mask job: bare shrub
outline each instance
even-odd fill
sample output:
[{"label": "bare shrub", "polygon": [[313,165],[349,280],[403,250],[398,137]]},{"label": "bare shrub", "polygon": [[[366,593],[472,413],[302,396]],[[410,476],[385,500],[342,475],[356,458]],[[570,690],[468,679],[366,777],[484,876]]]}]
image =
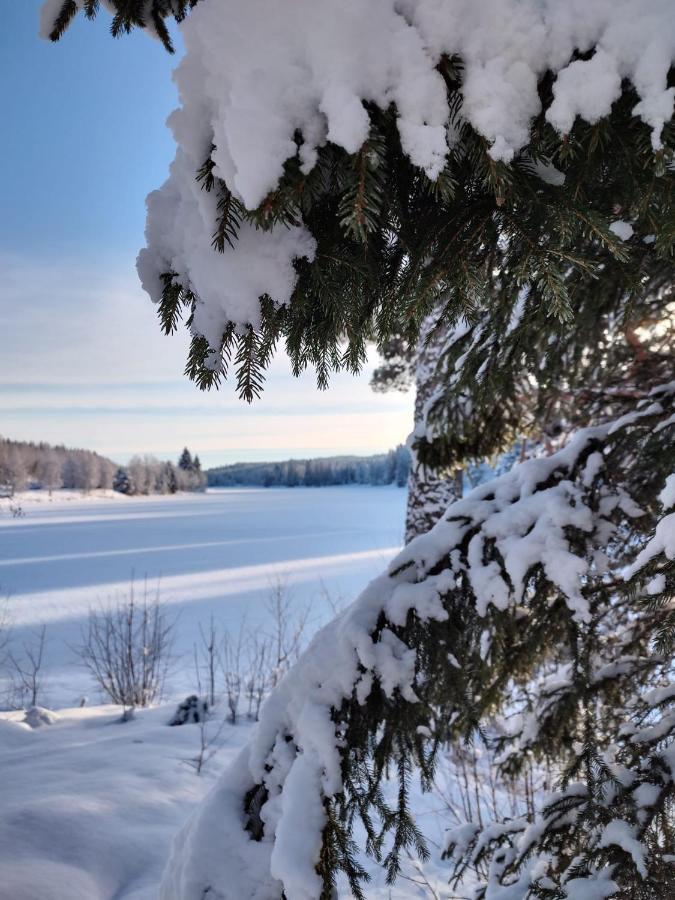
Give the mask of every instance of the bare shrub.
[{"label": "bare shrub", "polygon": [[242,698],[247,700],[246,716],[250,719],[257,719],[261,703],[271,684],[274,658],[271,636],[266,636],[258,630],[249,630],[243,621],[236,634],[219,626],[211,616],[208,627],[199,626],[200,641],[194,645],[194,663],[197,683],[200,697],[203,689],[206,704],[213,710],[222,696],[228,709],[227,721],[235,725],[239,717]]},{"label": "bare shrub", "polygon": [[[197,696],[188,699],[197,700],[196,711],[196,724],[198,725],[199,743],[197,755],[184,761],[194,768],[197,775],[201,775],[205,766],[218,751],[220,747],[220,739],[225,723],[224,719],[216,728],[212,727],[212,711],[207,700],[203,698],[203,687],[200,672],[200,665],[198,649],[195,644],[194,651],[195,674],[197,685]],[[213,619],[211,619],[210,633],[214,638],[214,647],[216,631]]]},{"label": "bare shrub", "polygon": [[11,687],[8,670],[9,660],[7,652],[7,646],[9,641],[11,624],[7,609],[7,603],[0,603],[0,685],[2,685],[3,694],[0,708],[12,708]]},{"label": "bare shrub", "polygon": [[309,603],[294,614],[292,607],[294,603],[286,582],[279,577],[271,586],[266,606],[271,622],[271,631],[270,635],[272,652],[271,687],[275,687],[281,678],[298,658],[304,646],[304,637],[310,610]]},{"label": "bare shrub", "polygon": [[217,695],[216,685],[217,677],[217,670],[222,663],[218,632],[213,615],[211,615],[208,630],[204,629],[200,622],[199,628],[200,636],[200,644],[194,648],[195,664],[198,680],[202,682],[201,672],[203,672],[203,680],[205,684],[207,700],[211,707],[215,706]]},{"label": "bare shrub", "polygon": [[114,703],[129,707],[146,707],[161,698],[170,660],[173,641],[174,620],[170,620],[160,599],[159,585],[151,598],[146,585],[141,600],[137,599],[133,582],[128,593],[114,603],[96,610],[90,610],[87,629],[83,633],[83,641],[77,653],[104,694]]},{"label": "bare shrub", "polygon": [[250,634],[247,649],[247,672],[245,684],[245,691],[248,702],[247,714],[248,718],[257,721],[259,717],[260,708],[263,700],[270,687],[271,676],[272,644],[271,639],[262,635],[257,631]]},{"label": "bare shrub", "polygon": [[233,725],[238,721],[242,701],[246,702],[245,713],[249,719],[257,720],[263,699],[276,685],[297,659],[302,651],[309,622],[309,604],[296,610],[285,581],[278,579],[271,586],[266,603],[267,614],[266,627],[248,628],[243,621],[236,633],[220,628],[211,616],[207,629],[199,625],[200,641],[194,648],[195,669],[201,697],[202,686],[211,709],[218,704],[220,683],[227,707],[227,721]]},{"label": "bare shrub", "polygon": [[0,667],[4,667],[7,660],[6,650],[9,640],[11,625],[9,614],[7,610],[7,601],[0,603]]},{"label": "bare shrub", "polygon": [[239,711],[239,706],[244,680],[243,673],[244,637],[245,633],[242,625],[235,640],[226,630],[222,643],[222,652],[221,656],[226,698],[229,714],[228,718],[231,724],[236,724]]},{"label": "bare shrub", "polygon": [[257,629],[249,632],[245,653],[245,669],[244,690],[247,701],[247,714],[249,718],[257,721],[263,699],[278,683],[291,666],[295,663],[304,648],[309,620],[309,603],[295,611],[292,596],[285,581],[279,578],[272,583],[265,607],[269,615],[269,624],[267,630]]},{"label": "bare shrub", "polygon": [[46,638],[46,624],[33,633],[34,639],[23,643],[21,656],[12,652],[8,654],[11,684],[10,688],[12,705],[20,708],[37,706],[44,689],[44,678],[43,667]]},{"label": "bare shrub", "polygon": [[319,580],[319,596],[323,603],[330,609],[331,613],[334,618],[341,614],[349,604],[348,599],[341,593],[335,593],[330,590],[323,579]]}]

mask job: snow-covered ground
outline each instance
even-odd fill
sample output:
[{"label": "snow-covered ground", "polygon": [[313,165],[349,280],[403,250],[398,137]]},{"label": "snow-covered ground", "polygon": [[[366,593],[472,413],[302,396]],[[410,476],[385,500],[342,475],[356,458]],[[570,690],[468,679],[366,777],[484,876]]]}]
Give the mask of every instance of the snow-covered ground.
[{"label": "snow-covered ground", "polygon": [[[252,724],[223,725],[213,746],[218,750],[199,777],[190,763],[200,749],[200,726],[167,727],[177,699],[195,690],[192,651],[200,625],[211,616],[233,631],[245,620],[252,628],[266,628],[266,603],[273,580],[282,577],[297,608],[311,604],[311,630],[332,614],[321,592],[322,584],[335,599],[351,600],[370,578],[379,573],[401,543],[405,492],[396,488],[340,487],[313,489],[227,490],[173,497],[125,498],[56,496],[23,503],[25,516],[13,519],[5,508],[0,513],[0,592],[8,596],[7,608],[12,624],[11,645],[19,651],[35,629],[47,624],[44,702],[57,710],[54,723],[34,729],[25,724],[23,711],[0,713],[0,768],[3,784],[0,806],[0,900],[148,900],[157,896],[158,882],[175,833],[249,735]],[[139,711],[133,721],[121,723],[119,707],[104,706],[74,652],[90,608],[126,591],[133,572],[137,583],[147,577],[152,588],[161,577],[161,596],[177,617],[176,664],[168,686],[169,698],[160,708]],[[378,877],[367,893],[374,899],[434,896],[427,886],[403,879],[392,893]],[[438,847],[443,827],[435,812],[439,797],[419,799],[420,824]],[[442,870],[435,880],[433,864],[425,870],[440,898],[449,896]],[[211,737],[220,729],[226,712],[219,710],[209,725]],[[90,698],[84,708],[72,708],[83,694]],[[408,875],[416,879],[415,863],[411,860]]]},{"label": "snow-covered ground", "polygon": [[[171,704],[137,712],[134,720],[122,723],[120,707],[98,706],[59,710],[52,724],[33,729],[23,722],[24,712],[0,713],[0,771],[3,775],[0,808],[0,900],[156,900],[159,882],[174,836],[249,736],[253,726],[247,722],[222,727],[218,714],[208,726],[215,753],[198,776],[190,763],[200,751],[199,725],[167,726],[175,707]],[[431,840],[432,859],[420,874],[416,860],[405,860],[403,877],[393,889],[385,885],[382,873],[371,867],[375,878],[367,890],[369,900],[448,899],[453,896],[447,883],[447,866],[438,863],[438,852],[446,819],[436,814],[443,801],[437,796],[416,797],[420,825]],[[340,897],[349,898],[351,893],[341,884]]]},{"label": "snow-covered ground", "polygon": [[222,735],[222,748],[199,777],[186,761],[196,755],[199,743],[199,726],[167,727],[171,710],[167,707],[140,711],[134,721],[121,723],[118,707],[100,706],[60,711],[54,724],[33,729],[22,723],[23,713],[0,714],[0,768],[3,786],[0,807],[0,899],[7,900],[146,900],[157,897],[157,886],[174,835],[237,747],[245,740],[250,727],[230,727]]},{"label": "snow-covered ground", "polygon": [[24,512],[28,509],[34,509],[47,504],[52,507],[59,506],[68,503],[96,503],[105,500],[117,500],[126,502],[129,498],[118,492],[108,489],[95,489],[88,492],[68,489],[60,489],[51,492],[43,489],[17,491],[12,497],[0,496],[0,518],[12,517],[12,509],[18,509]]}]

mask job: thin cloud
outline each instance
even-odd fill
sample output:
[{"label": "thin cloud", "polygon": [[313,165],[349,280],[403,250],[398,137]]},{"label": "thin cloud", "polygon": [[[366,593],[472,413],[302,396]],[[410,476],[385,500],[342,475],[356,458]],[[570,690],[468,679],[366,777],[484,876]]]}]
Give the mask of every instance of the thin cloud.
[{"label": "thin cloud", "polygon": [[372,362],[358,379],[344,373],[334,377],[329,391],[318,392],[312,372],[295,379],[283,355],[272,363],[264,396],[250,407],[238,400],[230,383],[218,392],[200,392],[182,375],[188,338],[184,330],[168,338],[160,333],[154,308],[141,289],[127,261],[103,259],[87,265],[40,262],[6,254],[0,258],[6,285],[0,298],[0,325],[4,346],[0,358],[0,434],[16,438],[86,446],[122,460],[139,451],[172,457],[186,442],[210,462],[266,457],[381,452],[404,439],[412,419],[412,396],[373,394],[368,385]]}]

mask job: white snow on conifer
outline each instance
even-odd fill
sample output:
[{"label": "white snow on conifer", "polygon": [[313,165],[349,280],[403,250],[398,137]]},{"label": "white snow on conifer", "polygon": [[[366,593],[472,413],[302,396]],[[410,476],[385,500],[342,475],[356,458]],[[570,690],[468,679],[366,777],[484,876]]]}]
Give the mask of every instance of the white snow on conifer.
[{"label": "white snow on conifer", "polygon": [[[398,692],[407,702],[416,703],[415,652],[382,623],[403,623],[412,611],[420,621],[443,621],[449,616],[440,599],[458,579],[469,578],[480,617],[486,616],[490,607],[518,607],[523,601],[527,572],[537,565],[565,599],[572,621],[587,623],[590,611],[581,587],[588,570],[588,547],[579,555],[567,536],[570,529],[586,534],[589,548],[603,547],[615,532],[614,518],[619,510],[629,519],[634,512],[623,493],[598,479],[593,490],[598,506],[591,506],[581,487],[591,449],[622,428],[630,428],[664,408],[648,401],[620,420],[580,431],[566,447],[549,457],[527,460],[453,503],[432,531],[411,541],[390,564],[389,572],[374,580],[351,606],[316,635],[310,646],[265,702],[255,735],[206,807],[189,823],[178,838],[163,887],[162,900],[197,900],[207,883],[217,884],[225,900],[241,896],[232,886],[233,873],[246,868],[241,878],[251,879],[251,866],[258,872],[254,891],[247,895],[263,900],[276,900],[282,889],[294,900],[314,900],[322,889],[316,870],[326,817],[323,799],[333,797],[342,790],[341,745],[332,712],[353,695],[363,704],[377,681],[388,698]],[[256,784],[266,791],[259,814],[265,830],[261,841],[255,842],[245,828],[244,795]],[[597,664],[596,679],[613,677],[640,662],[627,656]],[[605,835],[607,843],[620,839],[640,866],[639,848],[633,837],[616,826]],[[519,822],[508,826],[523,835],[524,845],[536,839],[532,827],[546,828],[545,816],[538,827]],[[547,687],[551,693],[566,689],[570,674],[560,671]],[[488,542],[497,549],[501,564],[484,562]],[[591,880],[607,888],[606,871],[601,870]],[[572,785],[566,789],[583,800],[585,787]],[[526,871],[522,884],[523,898],[533,878]],[[658,735],[665,734],[675,724],[666,717]],[[592,464],[598,476],[602,471],[595,458]],[[639,740],[656,739],[650,732]],[[523,746],[529,741],[523,726]],[[571,474],[582,463],[575,480]]]},{"label": "white snow on conifer", "polygon": [[[224,321],[257,324],[259,294],[266,293],[279,304],[287,303],[294,286],[293,258],[314,255],[313,243],[303,229],[276,226],[272,234],[244,228],[235,252],[216,253],[211,247],[216,200],[195,183],[195,173],[210,155],[215,165],[214,172],[249,210],[257,207],[279,182],[285,161],[297,154],[305,172],[315,165],[318,149],[328,141],[353,154],[368,138],[369,120],[365,102],[385,108],[395,104],[403,150],[432,180],[438,176],[458,132],[451,124],[444,82],[436,67],[443,56],[459,58],[463,68],[461,116],[488,140],[493,159],[508,162],[528,143],[531,120],[542,111],[537,83],[547,71],[553,72],[553,100],[545,115],[562,135],[570,130],[578,116],[591,124],[609,113],[627,79],[640,98],[633,112],[650,127],[653,148],[660,149],[663,125],[672,118],[675,89],[667,87],[668,68],[675,62],[675,5],[669,0],[488,0],[341,0],[295,0],[291,3],[274,0],[202,0],[180,25],[186,53],[175,74],[181,104],[168,121],[179,148],[169,178],[148,200],[147,248],[138,259],[143,287],[156,302],[161,294],[160,274],[172,272],[203,301],[192,328],[218,350]],[[41,16],[41,35],[48,35],[61,3],[45,0]],[[146,29],[155,32],[149,16]]]}]

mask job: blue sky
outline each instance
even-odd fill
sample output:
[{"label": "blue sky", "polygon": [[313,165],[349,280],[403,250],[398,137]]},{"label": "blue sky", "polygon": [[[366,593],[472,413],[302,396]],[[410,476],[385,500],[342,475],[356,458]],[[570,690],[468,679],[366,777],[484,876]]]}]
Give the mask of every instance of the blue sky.
[{"label": "blue sky", "polygon": [[209,464],[238,460],[385,450],[404,439],[411,423],[412,396],[373,394],[368,385],[368,370],[357,379],[341,374],[326,393],[317,392],[311,373],[294,380],[285,359],[274,362],[263,399],[251,406],[239,402],[230,386],[205,395],[182,376],[188,336],[164,337],[157,327],[154,308],[138,285],[133,262],[143,240],[146,194],[163,182],[175,149],[164,121],[177,102],[170,71],[177,60],[140,32],[114,41],[108,34],[109,20],[103,12],[94,24],[78,20],[58,45],[41,41],[37,35],[40,0],[6,4],[0,36],[0,96],[5,126],[0,144],[0,435],[89,447],[123,460],[136,451],[174,457],[186,442]]}]

